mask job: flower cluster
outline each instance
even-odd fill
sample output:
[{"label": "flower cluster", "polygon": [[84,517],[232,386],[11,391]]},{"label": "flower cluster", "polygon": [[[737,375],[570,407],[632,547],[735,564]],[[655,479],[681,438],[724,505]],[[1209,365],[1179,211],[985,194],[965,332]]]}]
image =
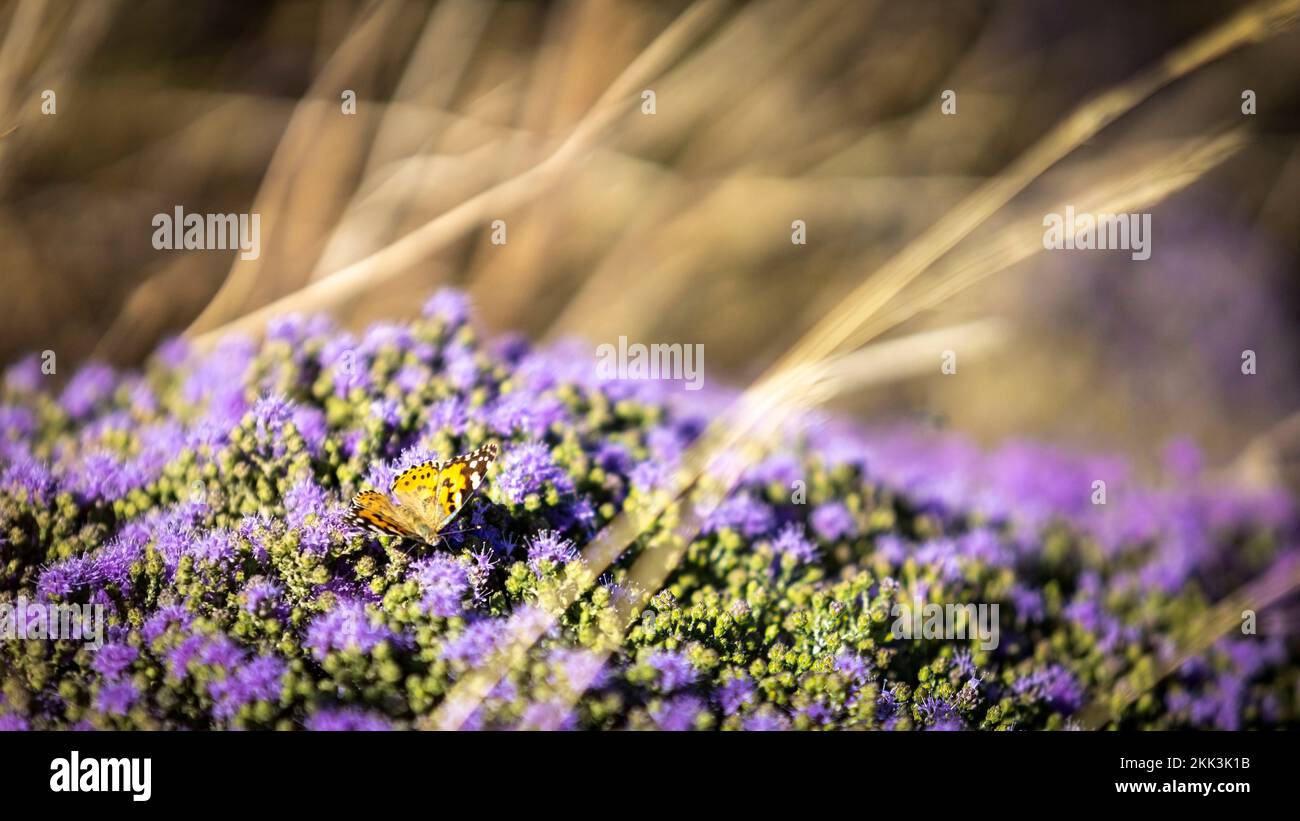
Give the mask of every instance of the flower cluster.
[{"label": "flower cluster", "polygon": [[[1284,634],[1230,632],[1182,659],[1186,630],[1225,595],[1294,557],[1297,517],[1286,495],[1209,487],[1187,445],[1177,446],[1162,480],[1141,482],[1121,459],[1083,457],[1023,442],[984,452],[959,436],[899,428],[866,430],[810,414],[783,428],[783,440],[744,454],[738,480],[688,528],[689,516],[658,515],[687,452],[736,396],[720,389],[686,392],[672,383],[601,381],[588,350],[567,344],[537,349],[514,337],[481,340],[463,294],[442,291],[412,324],[378,324],[356,337],[318,317],[279,320],[259,343],[231,336],[208,352],[170,341],[138,373],[87,364],[58,390],[33,358],[8,368],[0,397],[0,603],[98,604],[108,616],[101,642],[0,637],[0,729],[121,728],[376,729],[445,726],[539,729],[1051,729],[1077,727],[1088,704],[1114,706],[1118,727],[1236,729],[1297,723],[1298,646]],[[439,549],[356,531],[345,523],[346,500],[363,488],[383,489],[406,465],[465,452],[494,439],[502,455]],[[999,605],[999,641],[894,633],[895,611],[914,603]],[[617,517],[631,518],[641,530],[612,560],[594,567],[584,548]],[[634,568],[657,550],[673,557],[654,590]],[[488,687],[462,704],[468,679],[495,670]],[[1122,681],[1143,684],[1135,699],[1110,704]]]}]

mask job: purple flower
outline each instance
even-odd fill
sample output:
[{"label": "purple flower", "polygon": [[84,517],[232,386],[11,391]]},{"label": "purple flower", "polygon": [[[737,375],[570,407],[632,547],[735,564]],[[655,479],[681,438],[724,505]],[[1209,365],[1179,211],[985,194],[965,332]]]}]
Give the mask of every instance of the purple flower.
[{"label": "purple flower", "polygon": [[120,498],[145,481],[143,477],[111,453],[98,451],[84,456],[66,478],[66,483],[84,502],[111,501]]},{"label": "purple flower", "polygon": [[396,473],[400,473],[408,468],[427,461],[439,461],[437,454],[423,446],[405,448],[391,466],[392,470]]},{"label": "purple flower", "polygon": [[244,608],[248,613],[255,615],[279,614],[279,601],[282,591],[280,587],[272,581],[264,578],[256,578],[248,583],[243,590]]},{"label": "purple flower", "polygon": [[325,414],[318,409],[310,406],[299,406],[294,409],[292,416],[294,426],[302,437],[309,451],[314,455],[319,455],[323,447],[328,431]]},{"label": "purple flower", "polygon": [[40,385],[43,375],[41,367],[41,360],[35,355],[30,355],[20,360],[5,371],[4,380],[5,387],[17,393],[35,393]]},{"label": "purple flower", "polygon": [[504,619],[483,619],[469,625],[459,634],[446,641],[441,654],[443,658],[449,661],[461,663],[471,667],[481,664],[500,647],[506,637],[506,625]]},{"label": "purple flower", "polygon": [[368,653],[381,642],[391,639],[392,634],[379,617],[367,613],[364,603],[357,601],[340,601],[334,610],[317,617],[309,626],[304,644],[318,660],[323,660],[332,650]]},{"label": "purple flower", "polygon": [[94,669],[107,679],[111,680],[119,678],[139,655],[138,650],[134,647],[127,645],[111,643],[102,646],[97,653],[93,665]]},{"label": "purple flower", "polygon": [[181,396],[187,404],[195,405],[208,404],[209,419],[219,427],[230,427],[237,423],[248,407],[244,398],[245,376],[257,352],[252,340],[237,336],[226,336],[213,351],[192,364],[181,390]]},{"label": "purple flower", "polygon": [[67,598],[74,591],[94,585],[101,581],[102,575],[98,566],[91,557],[83,556],[73,556],[48,568],[41,573],[37,589],[42,598],[57,599]]},{"label": "purple flower", "polygon": [[317,554],[325,553],[334,541],[341,538],[344,524],[344,513],[341,506],[334,504],[324,490],[310,478],[303,478],[293,485],[284,495],[284,503],[286,511],[286,521],[290,528],[299,531],[299,542],[302,547]]},{"label": "purple flower", "polygon": [[147,643],[151,645],[167,631],[171,626],[177,626],[184,630],[189,628],[193,618],[181,604],[165,604],[157,609],[145,622],[142,633]]},{"label": "purple flower", "polygon": [[435,292],[424,304],[422,312],[425,317],[442,321],[449,326],[456,327],[468,322],[472,314],[472,310],[468,296],[464,292],[448,288],[444,288]]},{"label": "purple flower", "polygon": [[1167,446],[1164,453],[1164,461],[1166,472],[1177,481],[1185,483],[1192,483],[1199,479],[1204,467],[1204,457],[1201,450],[1191,439],[1176,439]]},{"label": "purple flower", "polygon": [[585,341],[573,338],[561,340],[548,348],[531,350],[521,358],[515,370],[515,375],[526,388],[539,393],[566,384],[581,386],[593,389],[598,387],[593,368],[590,364],[590,347]]},{"label": "purple flower", "polygon": [[177,368],[186,362],[191,352],[191,347],[188,341],[181,337],[170,337],[162,342],[155,351],[154,356],[162,367],[170,369]]},{"label": "purple flower", "polygon": [[270,319],[267,326],[267,340],[287,343],[291,346],[298,347],[312,338],[332,332],[334,325],[333,320],[326,314],[305,314],[296,313]]},{"label": "purple flower", "polygon": [[393,481],[400,471],[392,464],[387,462],[377,462],[370,467],[365,479],[364,484],[372,488],[381,490],[386,492],[391,486]]},{"label": "purple flower", "polygon": [[455,559],[445,554],[436,554],[413,564],[411,571],[422,592],[421,606],[428,615],[445,618],[461,615],[463,607],[463,600],[470,587],[469,575],[465,567]]},{"label": "purple flower", "polygon": [[186,552],[199,562],[216,564],[233,560],[239,557],[239,546],[228,531],[220,530],[212,530],[199,534],[194,535]]},{"label": "purple flower", "polygon": [[476,355],[470,348],[457,341],[446,346],[443,351],[443,369],[449,383],[455,388],[463,393],[470,392],[478,383],[480,366]]},{"label": "purple flower", "polygon": [[135,703],[139,695],[137,689],[129,680],[101,685],[95,699],[95,707],[99,712],[109,715],[125,715]]},{"label": "purple flower", "polygon": [[569,730],[575,729],[577,725],[577,717],[573,711],[562,699],[549,699],[531,704],[526,708],[520,720],[519,729],[524,730],[542,730],[546,731]]},{"label": "purple flower", "polygon": [[130,411],[140,417],[150,417],[156,414],[159,408],[159,400],[147,381],[138,377],[128,381],[128,392]]},{"label": "purple flower", "polygon": [[394,399],[388,398],[381,398],[371,401],[369,411],[369,418],[376,420],[386,428],[395,429],[401,426],[404,414],[402,405]]},{"label": "purple flower", "polygon": [[1066,714],[1074,713],[1083,705],[1084,693],[1072,674],[1058,663],[1016,679],[1013,688],[1016,694],[1042,703],[1052,710]]},{"label": "purple flower", "polygon": [[765,707],[745,718],[742,724],[744,730],[758,732],[782,731],[790,729],[790,723],[788,718],[768,706]]},{"label": "purple flower", "polygon": [[429,409],[428,429],[434,433],[443,432],[454,435],[459,435],[465,432],[469,419],[468,405],[461,397],[451,397],[434,403]]},{"label": "purple flower", "polygon": [[893,689],[882,689],[877,698],[876,707],[878,715],[887,717],[896,715],[904,704]]},{"label": "purple flower", "polygon": [[1038,591],[1022,585],[1017,584],[1012,587],[1011,594],[1012,603],[1018,618],[1029,622],[1040,621],[1045,617],[1045,605],[1043,595]]},{"label": "purple flower", "polygon": [[658,674],[658,683],[663,692],[667,693],[696,682],[696,670],[686,655],[678,651],[666,650],[656,650],[649,654],[647,661]]},{"label": "purple flower", "polygon": [[867,681],[871,670],[871,663],[855,653],[845,651],[837,655],[834,664],[835,670],[855,684],[860,684]]},{"label": "purple flower", "polygon": [[725,715],[733,715],[746,705],[753,703],[754,695],[754,685],[748,675],[741,674],[727,680],[717,691],[718,702]]},{"label": "purple flower", "polygon": [[788,523],[772,541],[772,547],[778,556],[791,556],[800,564],[813,562],[817,558],[818,552],[816,546],[807,539],[803,526],[796,523]]},{"label": "purple flower", "polygon": [[20,498],[25,496],[28,502],[39,504],[47,503],[56,482],[45,464],[29,457],[25,457],[5,466],[0,477],[0,485],[8,492]]},{"label": "purple flower", "polygon": [[11,713],[0,714],[0,732],[28,731],[30,726],[27,720],[19,715]]},{"label": "purple flower", "polygon": [[921,723],[931,730],[957,730],[964,729],[965,725],[955,706],[943,699],[933,696],[927,696],[914,706]]},{"label": "purple flower", "polygon": [[281,395],[272,394],[261,397],[253,407],[254,430],[259,442],[267,443],[280,439],[285,424],[292,420],[294,409],[293,403]]},{"label": "purple flower", "polygon": [[529,645],[546,632],[547,626],[554,626],[545,611],[526,605],[517,608],[510,616],[503,618],[482,618],[469,624],[460,633],[446,639],[440,656],[447,661],[471,667],[478,666],[500,649],[517,644]]},{"label": "purple flower", "polygon": [[331,377],[333,385],[333,392],[336,397],[345,398],[354,390],[368,390],[372,383],[369,364],[358,350],[356,341],[346,335],[331,338],[326,344],[321,353],[321,365]]},{"label": "purple flower", "polygon": [[205,641],[195,654],[201,663],[218,670],[231,670],[244,659],[244,652],[235,642],[225,635],[218,635],[210,637],[205,637]]},{"label": "purple flower", "polygon": [[780,484],[787,487],[802,479],[805,472],[798,459],[787,453],[780,453],[768,457],[745,472],[745,479],[763,485],[774,483]]},{"label": "purple flower", "polygon": [[403,351],[410,347],[413,337],[412,329],[406,325],[386,322],[379,322],[367,328],[359,348],[365,355],[370,356],[385,352]]},{"label": "purple flower", "polygon": [[0,405],[0,438],[7,437],[17,438],[29,435],[35,430],[35,420],[31,411],[26,408],[10,405]]},{"label": "purple flower", "polygon": [[589,650],[560,648],[552,652],[550,659],[554,669],[561,673],[567,687],[577,693],[603,686],[608,678],[608,672],[605,661],[600,654]]},{"label": "purple flower", "polygon": [[74,374],[66,386],[60,398],[60,404],[69,415],[75,419],[79,419],[88,415],[111,395],[114,389],[116,377],[112,369],[102,364],[92,363],[84,366]]},{"label": "purple flower", "polygon": [[646,443],[653,458],[665,462],[677,462],[681,457],[686,443],[678,431],[672,428],[658,427],[649,431],[646,437]]},{"label": "purple flower", "polygon": [[775,516],[770,506],[743,492],[725,500],[709,515],[704,528],[705,532],[715,532],[723,528],[728,528],[748,537],[759,536],[771,530],[775,523]]},{"label": "purple flower", "polygon": [[650,492],[670,489],[675,469],[673,465],[658,461],[645,461],[639,463],[632,468],[628,477],[632,486],[643,491]]},{"label": "purple flower", "polygon": [[542,438],[557,423],[565,419],[566,409],[557,396],[547,393],[538,395],[525,391],[513,391],[498,398],[488,409],[486,415],[489,426],[497,433],[508,437],[518,431],[532,438]]},{"label": "purple flower", "polygon": [[1012,553],[1002,542],[997,533],[987,528],[981,527],[968,532],[957,539],[957,550],[963,556],[994,566],[1010,566],[1013,559]]},{"label": "purple flower", "polygon": [[382,601],[382,596],[373,591],[370,586],[360,579],[345,573],[340,573],[324,583],[316,587],[314,591],[317,597],[328,593],[340,600],[354,601],[378,607]]},{"label": "purple flower", "polygon": [[393,377],[392,382],[403,395],[415,393],[423,389],[432,380],[432,373],[427,367],[417,364],[406,364],[401,367]]},{"label": "purple flower", "polygon": [[279,699],[282,687],[283,677],[287,667],[284,661],[274,656],[259,655],[246,663],[236,665],[225,677],[212,682],[209,686],[209,693],[215,702],[213,715],[220,720],[228,720],[234,717],[243,705],[256,701],[275,701]]},{"label": "purple flower", "polygon": [[633,467],[633,461],[629,449],[621,443],[610,441],[602,441],[593,456],[594,462],[604,471],[617,474],[625,474]]},{"label": "purple flower", "polygon": [[490,342],[490,351],[494,357],[510,365],[517,365],[523,357],[531,351],[531,345],[526,336],[516,332],[506,332]]},{"label": "purple flower", "polygon": [[539,533],[527,542],[528,550],[528,565],[534,572],[540,576],[542,572],[542,563],[549,561],[561,566],[580,557],[579,553],[573,542],[555,531],[546,530]]},{"label": "purple flower", "polygon": [[306,728],[312,731],[384,731],[393,729],[386,719],[378,715],[353,708],[319,709],[307,719]]},{"label": "purple flower", "polygon": [[931,725],[927,727],[927,731],[934,731],[947,732],[962,731],[968,729],[966,723],[960,716],[954,715],[948,715],[936,719]]},{"label": "purple flower", "polygon": [[813,529],[819,537],[826,541],[834,542],[846,537],[851,538],[857,535],[857,526],[852,514],[844,504],[837,502],[828,502],[818,506],[813,512],[810,518],[810,522]]},{"label": "purple flower", "polygon": [[566,472],[554,462],[547,447],[539,443],[531,443],[514,446],[508,449],[503,460],[503,467],[496,484],[512,503],[521,503],[529,494],[542,492],[549,483],[561,493],[569,493],[573,491],[572,481]]},{"label": "purple flower", "polygon": [[682,695],[663,701],[650,710],[651,716],[662,731],[688,731],[694,729],[699,716],[704,709],[704,702],[699,698],[692,695]]},{"label": "purple flower", "polygon": [[825,704],[817,700],[798,712],[808,718],[814,725],[824,726],[830,723],[835,717],[835,711]]}]

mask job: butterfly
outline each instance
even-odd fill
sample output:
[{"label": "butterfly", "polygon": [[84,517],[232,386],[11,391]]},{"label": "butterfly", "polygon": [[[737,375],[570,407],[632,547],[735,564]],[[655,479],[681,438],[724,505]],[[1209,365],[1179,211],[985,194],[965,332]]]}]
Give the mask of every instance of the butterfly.
[{"label": "butterfly", "polygon": [[444,462],[430,460],[411,466],[398,475],[391,484],[387,495],[374,491],[365,491],[357,494],[352,500],[347,518],[349,525],[384,535],[396,535],[435,546],[442,540],[443,531],[479,488],[489,467],[499,454],[496,442],[490,442],[475,450]]}]

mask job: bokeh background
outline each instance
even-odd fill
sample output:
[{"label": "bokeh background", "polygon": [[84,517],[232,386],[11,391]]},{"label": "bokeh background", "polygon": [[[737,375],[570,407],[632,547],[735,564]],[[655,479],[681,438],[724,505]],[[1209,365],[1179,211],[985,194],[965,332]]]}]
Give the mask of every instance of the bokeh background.
[{"label": "bokeh background", "polygon": [[[0,255],[0,360],[54,349],[62,378],[89,358],[131,366],[167,337],[255,326],[272,310],[327,310],[356,328],[378,317],[407,318],[442,283],[467,289],[490,330],[547,338],[704,343],[707,378],[747,385],[893,257],[928,241],[925,232],[1003,174],[1078,108],[1110,89],[1131,87],[1170,52],[1249,7],[1237,2],[890,1],[694,2],[401,2],[17,0],[0,5]],[[1118,118],[1033,179],[890,302],[875,340],[934,339],[923,366],[907,366],[839,393],[834,409],[865,419],[898,418],[966,431],[989,443],[1027,436],[1094,450],[1118,450],[1153,471],[1179,438],[1200,443],[1212,468],[1243,482],[1296,481],[1300,433],[1300,292],[1295,281],[1300,250],[1300,31],[1265,29],[1124,107]],[[1152,194],[1153,256],[1141,263],[1120,252],[1041,252],[1041,215],[1110,186]],[[234,252],[155,251],[151,218],[181,205],[187,211],[261,213],[261,258],[242,262]],[[1172,171],[1160,165],[1225,133],[1236,142],[1222,157]],[[335,289],[329,277],[379,253],[385,264]],[[949,294],[943,283],[992,254],[982,276]],[[958,351],[958,375],[939,373],[943,349]],[[1241,374],[1242,350],[1257,351],[1258,374]],[[791,221],[806,221],[808,244],[791,244]],[[493,219],[507,221],[507,244],[489,241]],[[957,114],[940,113],[943,90],[956,91]],[[43,90],[56,91],[57,114],[41,114]],[[1242,90],[1256,92],[1257,114],[1242,115]],[[356,115],[341,112],[342,91],[357,92]],[[642,113],[642,90],[655,91],[655,114]],[[966,346],[970,327],[998,330]]]}]

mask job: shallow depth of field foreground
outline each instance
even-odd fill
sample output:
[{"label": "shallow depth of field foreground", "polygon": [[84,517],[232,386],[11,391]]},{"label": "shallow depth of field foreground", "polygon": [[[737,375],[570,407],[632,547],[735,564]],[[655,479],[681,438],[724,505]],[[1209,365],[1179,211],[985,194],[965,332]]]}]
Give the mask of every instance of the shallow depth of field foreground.
[{"label": "shallow depth of field foreground", "polygon": [[[205,355],[178,341],[163,346],[138,373],[87,366],[57,395],[44,390],[37,358],[13,366],[4,379],[4,590],[34,603],[91,603],[108,611],[102,642],[3,641],[3,727],[385,728],[389,727],[1063,729],[1115,709],[1121,726],[1242,729],[1296,721],[1297,665],[1293,644],[1235,629],[1202,648],[1208,603],[1296,557],[1283,540],[1297,524],[1285,495],[1204,487],[1192,448],[1175,448],[1159,485],[1143,486],[1119,459],[1085,458],[1026,443],[984,452],[956,435],[902,429],[864,430],[823,414],[791,418],[767,447],[736,450],[740,480],[690,528],[678,505],[655,517],[690,447],[736,397],[724,389],[690,392],[673,383],[597,380],[584,349],[532,347],[513,337],[482,339],[460,293],[440,291],[415,323],[375,324],[356,338],[317,318],[277,320],[261,345],[232,336]],[[361,488],[387,489],[396,471],[429,457],[447,458],[492,439],[502,454],[441,549],[361,533],[344,522],[347,498]],[[907,615],[919,603],[992,605],[996,627],[965,609],[961,641]],[[636,522],[639,536],[606,568],[581,549],[617,516]],[[673,556],[661,588],[641,587],[637,568]],[[1094,505],[1094,481],[1104,481],[1109,502]]]}]

